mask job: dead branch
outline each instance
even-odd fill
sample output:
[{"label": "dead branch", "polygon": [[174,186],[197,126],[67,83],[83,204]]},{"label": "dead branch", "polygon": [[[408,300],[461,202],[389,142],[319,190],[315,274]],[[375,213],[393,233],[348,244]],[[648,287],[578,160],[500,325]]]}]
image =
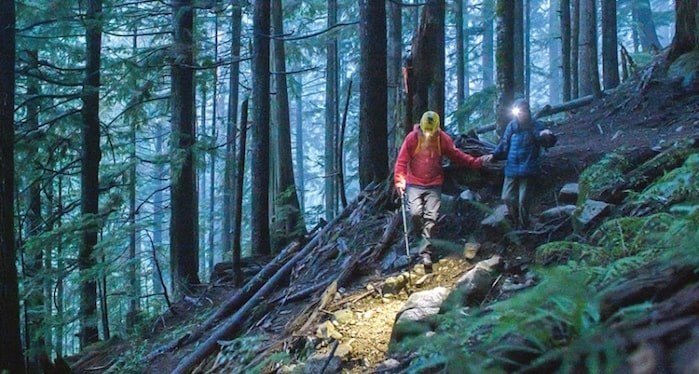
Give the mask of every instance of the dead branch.
[{"label": "dead branch", "polygon": [[232,338],[239,332],[239,328],[250,316],[253,309],[257,308],[255,313],[265,313],[273,304],[262,302],[278,285],[281,281],[287,277],[296,263],[307,256],[320,242],[325,235],[333,230],[337,224],[349,216],[367,197],[367,191],[374,189],[376,185],[370,184],[341,214],[334,218],[332,222],[322,229],[308,244],[281,267],[247,302],[215,329],[211,335],[192,352],[181,360],[172,373],[186,373],[219,348],[218,341]]}]

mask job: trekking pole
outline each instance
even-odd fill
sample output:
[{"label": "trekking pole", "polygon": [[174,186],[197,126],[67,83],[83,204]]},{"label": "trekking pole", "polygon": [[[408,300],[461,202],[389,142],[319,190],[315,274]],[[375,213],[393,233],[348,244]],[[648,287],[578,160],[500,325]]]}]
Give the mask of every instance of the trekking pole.
[{"label": "trekking pole", "polygon": [[409,237],[407,225],[407,219],[405,206],[406,201],[405,200],[405,191],[401,190],[400,192],[401,196],[401,204],[402,214],[404,233],[404,239],[406,250],[406,254],[408,261],[408,279],[410,285],[411,283],[410,269],[411,267],[411,261],[409,245]]}]

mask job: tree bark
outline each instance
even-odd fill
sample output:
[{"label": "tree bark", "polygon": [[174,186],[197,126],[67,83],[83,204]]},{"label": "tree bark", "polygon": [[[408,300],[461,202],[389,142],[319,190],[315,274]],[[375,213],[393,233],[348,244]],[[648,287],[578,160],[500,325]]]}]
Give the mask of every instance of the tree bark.
[{"label": "tree bark", "polygon": [[483,77],[483,83],[482,88],[487,88],[494,85],[494,66],[495,66],[493,58],[494,54],[494,42],[495,38],[494,31],[495,5],[495,0],[483,0],[482,10],[483,24],[483,48],[482,55]]},{"label": "tree bark", "polygon": [[585,0],[571,0],[571,46],[571,100],[580,97],[579,90],[579,75],[580,43],[580,20],[581,16],[580,11],[580,2]]},{"label": "tree bark", "polygon": [[86,22],[86,59],[85,76],[82,95],[82,119],[83,123],[82,136],[81,177],[81,214],[86,224],[83,230],[81,244],[78,257],[78,267],[80,271],[80,332],[79,330],[81,348],[85,348],[90,344],[99,341],[97,325],[97,279],[91,274],[96,264],[94,249],[97,243],[99,226],[97,222],[99,195],[99,165],[101,157],[99,107],[100,74],[102,5],[101,0],[89,0],[87,5]]},{"label": "tree bark", "polygon": [[243,280],[243,276],[241,266],[242,211],[243,192],[245,164],[248,112],[248,100],[246,99],[242,104],[240,125],[241,129],[240,134],[240,144],[238,152],[236,173],[234,183],[234,193],[235,199],[233,202],[233,221],[232,254],[232,258],[234,274],[234,283],[236,287],[241,287]]},{"label": "tree bark", "polygon": [[[126,327],[128,331],[132,331],[137,322],[137,316],[140,308],[139,303],[140,285],[138,281],[138,272],[139,268],[136,253],[137,242],[136,221],[136,189],[137,165],[138,161],[137,156],[137,138],[136,136],[138,121],[142,111],[137,110],[135,115],[130,116],[129,142],[130,146],[129,153],[129,176],[128,180],[129,208],[128,222],[129,224],[129,240],[127,274],[129,287],[128,288],[128,305],[126,319]],[[138,45],[138,30],[134,30],[132,49],[133,56],[137,55]],[[132,105],[141,105],[143,97],[143,92],[131,101]]]},{"label": "tree bark", "polygon": [[179,297],[185,293],[189,285],[200,283],[198,275],[199,265],[198,224],[198,201],[194,160],[195,133],[194,106],[195,98],[193,68],[193,5],[191,0],[172,0],[174,45],[175,56],[171,74],[172,128],[172,144],[174,156],[171,167],[171,203],[170,244],[171,278],[175,295]]},{"label": "tree bark", "polygon": [[[464,35],[464,7],[463,0],[455,0],[455,20],[456,42],[456,79],[457,83],[456,88],[457,108],[461,106],[464,102],[466,97],[465,89],[466,85],[465,62],[465,55],[464,44],[465,40]],[[464,115],[456,115],[457,127],[460,133],[464,132]]]},{"label": "tree bark", "polygon": [[550,39],[548,51],[549,55],[549,104],[555,105],[561,102],[561,84],[562,80],[561,67],[561,47],[562,43],[561,26],[561,19],[558,15],[557,11],[561,2],[558,0],[551,0],[549,8],[549,37]]},{"label": "tree bark", "polygon": [[601,95],[601,91],[599,81],[599,77],[597,51],[597,43],[596,0],[580,0],[580,52],[579,81],[579,94],[582,96],[592,95],[597,96]]},{"label": "tree bark", "polygon": [[[326,48],[327,52],[326,65],[325,123],[324,142],[324,172],[325,214],[326,220],[330,220],[336,215],[337,207],[337,190],[335,172],[336,161],[335,158],[336,141],[335,136],[337,126],[338,92],[338,44],[336,34],[332,33],[326,38]],[[337,23],[337,0],[327,0],[328,7],[327,26],[330,27]]]},{"label": "tree bark", "polygon": [[524,9],[524,0],[513,0],[514,8],[514,30],[513,34],[514,40],[514,49],[513,53],[514,63],[514,91],[515,97],[519,97],[524,98],[524,74],[525,66],[524,62],[525,58],[524,53],[525,45]]},{"label": "tree bark", "polygon": [[675,0],[675,33],[668,54],[668,62],[672,63],[683,54],[696,49],[699,45],[697,34],[696,10],[699,5],[699,0]]},{"label": "tree bark", "polygon": [[14,173],[14,112],[15,82],[15,2],[0,2],[0,29],[4,30],[0,35],[0,94],[5,99],[0,101],[0,286],[0,304],[2,308],[0,315],[0,330],[3,336],[3,346],[0,350],[0,371],[6,370],[12,373],[23,373],[25,369],[20,337],[19,303],[15,240],[14,205],[15,178]]},{"label": "tree bark", "polygon": [[[210,274],[213,270],[215,259],[214,259],[216,251],[215,244],[215,215],[216,195],[215,197],[216,166],[218,155],[218,147],[212,147],[209,154],[210,163],[209,168],[209,213],[207,218],[209,228],[208,232],[207,259],[207,273]],[[211,126],[211,138],[217,145],[218,133],[218,86],[219,82],[218,67],[214,67],[212,72],[213,74],[212,111]],[[215,14],[214,39],[214,61],[219,61],[218,45],[219,43],[218,33],[219,27],[218,13]]]},{"label": "tree bark", "polygon": [[387,121],[388,141],[388,149],[389,155],[397,154],[403,134],[401,125],[402,121],[400,108],[401,102],[403,82],[401,72],[402,46],[402,14],[400,5],[390,1],[386,3],[388,19],[387,36],[387,88],[388,92],[387,111],[389,120]]},{"label": "tree bark", "polygon": [[223,240],[222,241],[224,256],[227,251],[232,250],[232,241],[231,222],[233,211],[232,206],[232,202],[234,198],[234,177],[236,170],[236,166],[234,160],[236,156],[236,142],[238,110],[239,90],[240,58],[241,40],[242,18],[242,4],[233,1],[231,20],[231,63],[229,75],[229,85],[226,142],[226,150],[224,184],[224,199],[222,229]]},{"label": "tree bark", "polygon": [[419,120],[423,113],[428,110],[436,112],[443,117],[444,112],[444,18],[445,4],[443,0],[430,0],[422,10],[420,24],[413,37],[410,57],[408,58],[410,66],[407,83],[410,106],[408,110],[406,133],[412,130],[412,124]]},{"label": "tree bark", "polygon": [[[286,68],[286,58],[284,41],[280,39],[275,39],[274,43],[276,79],[276,91],[278,135],[277,142],[279,149],[278,171],[277,175],[280,194],[275,200],[278,205],[276,222],[283,231],[278,233],[280,240],[276,248],[282,248],[296,237],[305,233],[305,228],[298,198],[294,177],[291,138],[291,127]],[[273,0],[272,11],[272,17],[274,21],[274,30],[276,35],[284,35],[282,0]]]},{"label": "tree bark", "polygon": [[360,0],[360,78],[359,149],[359,182],[362,189],[374,181],[382,180],[388,176],[387,132],[386,119],[387,98],[386,85],[387,81],[386,58],[386,21],[385,6],[382,2],[366,0]]},{"label": "tree bark", "polygon": [[619,65],[617,49],[617,2],[616,0],[601,0],[602,34],[602,51],[603,77],[604,89],[612,89],[619,85]]},{"label": "tree bark", "polygon": [[510,120],[510,112],[509,110],[514,98],[514,89],[515,85],[514,70],[514,30],[515,8],[513,3],[509,0],[498,0],[496,9],[497,29],[497,50],[496,55],[497,77],[496,120],[496,132],[501,135]]},{"label": "tree bark", "polygon": [[[44,293],[33,291],[25,298],[24,305],[27,320],[25,320],[25,342],[26,352],[33,352],[29,358],[27,371],[39,371],[39,357],[43,354],[47,354],[47,340],[45,336],[45,311],[44,305],[46,296],[50,299],[50,293]],[[26,239],[38,236],[45,231],[43,224],[41,195],[42,187],[40,180],[37,176],[28,181],[29,185],[26,189],[27,210],[26,217]],[[25,288],[35,287],[42,283],[40,276],[43,270],[44,262],[43,250],[35,247],[31,253],[25,246],[23,253],[24,263]],[[27,102],[26,109],[26,122],[28,131],[39,131],[39,119],[40,103],[37,99]],[[38,158],[38,143],[30,141],[25,146],[27,154],[26,158],[31,165],[33,170],[40,171],[41,164]],[[39,97],[39,86],[36,78],[29,75],[27,79],[27,89],[26,93],[28,97]],[[26,52],[29,60],[27,68],[33,73],[38,73],[38,53],[35,49]],[[49,317],[51,304],[48,304]],[[25,243],[26,241],[24,237],[20,242]],[[46,253],[50,257],[50,248]],[[30,285],[30,281],[34,286]]]},{"label": "tree bark", "polygon": [[560,16],[561,38],[561,58],[562,80],[562,98],[563,102],[570,101],[572,97],[571,80],[572,76],[571,67],[571,46],[572,42],[571,35],[571,19],[570,0],[560,0]]},{"label": "tree bark", "polygon": [[299,77],[296,99],[296,125],[295,138],[296,160],[296,168],[297,188],[299,192],[299,204],[301,212],[305,212],[305,178],[304,155],[304,145],[303,122],[303,82],[301,77]]},{"label": "tree bark", "polygon": [[251,185],[251,248],[253,255],[265,256],[271,254],[270,241],[269,218],[269,190],[270,176],[269,171],[270,149],[270,73],[269,69],[270,51],[270,42],[267,35],[270,35],[270,0],[261,0],[254,2],[253,15],[253,54],[252,58],[253,78],[252,92],[253,110],[253,123],[251,135],[251,168],[252,172]]}]

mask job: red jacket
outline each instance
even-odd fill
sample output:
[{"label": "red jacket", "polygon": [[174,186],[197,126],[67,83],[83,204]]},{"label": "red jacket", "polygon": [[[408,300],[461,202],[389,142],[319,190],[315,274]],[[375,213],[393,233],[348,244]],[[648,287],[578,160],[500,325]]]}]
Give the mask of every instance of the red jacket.
[{"label": "red jacket", "polygon": [[407,184],[426,187],[433,186],[441,186],[444,180],[440,157],[445,156],[459,165],[476,169],[482,166],[480,159],[467,154],[456,148],[451,137],[440,129],[437,140],[427,144],[422,144],[418,150],[418,143],[424,143],[425,139],[420,140],[422,133],[419,125],[415,125],[414,129],[407,135],[401,147],[396,161],[394,173],[394,183],[398,183],[401,177],[405,178]]}]

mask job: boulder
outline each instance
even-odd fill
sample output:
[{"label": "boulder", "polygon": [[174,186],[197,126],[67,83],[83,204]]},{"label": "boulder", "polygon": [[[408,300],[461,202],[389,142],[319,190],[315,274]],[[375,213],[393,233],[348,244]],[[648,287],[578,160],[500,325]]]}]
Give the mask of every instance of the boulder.
[{"label": "boulder", "polygon": [[[306,362],[303,372],[309,374],[313,374],[322,372],[327,373],[340,373],[344,362],[349,360],[352,352],[351,346],[347,343],[343,343],[338,345],[337,349],[336,349],[332,358],[331,359],[329,353],[314,353]],[[330,357],[330,361],[328,361]]]},{"label": "boulder", "polygon": [[577,201],[579,193],[579,187],[578,183],[568,183],[563,186],[559,192],[558,199],[560,203],[569,204],[575,204]]},{"label": "boulder", "polygon": [[433,289],[424,291],[416,292],[412,294],[398,313],[396,317],[391,339],[394,341],[399,341],[408,336],[422,335],[433,330],[433,322],[431,317],[439,313],[442,304],[449,295],[449,290],[444,287],[438,287]]},{"label": "boulder", "polygon": [[326,322],[319,324],[316,330],[316,335],[318,338],[325,339],[332,338],[336,340],[342,339],[342,335],[330,321],[326,321]]},{"label": "boulder", "polygon": [[577,210],[574,215],[576,228],[584,230],[600,222],[604,218],[608,217],[610,215],[612,206],[614,205],[599,201],[587,199],[581,209]]},{"label": "boulder", "polygon": [[408,321],[419,321],[438,313],[441,305],[449,294],[449,290],[444,287],[436,287],[434,289],[413,293],[408,299],[397,315],[396,319],[396,323]]},{"label": "boulder", "polygon": [[480,262],[461,277],[457,282],[457,291],[455,294],[460,296],[460,304],[464,306],[469,306],[482,301],[489,291],[495,279],[495,272],[501,261],[500,256],[493,256],[492,258]]},{"label": "boulder", "polygon": [[333,312],[333,316],[335,320],[338,323],[342,325],[342,324],[346,324],[351,322],[351,321],[355,320],[355,316],[352,310],[350,309],[343,309]]},{"label": "boulder", "polygon": [[463,256],[467,259],[474,259],[481,247],[481,243],[475,243],[469,242],[464,244],[463,252]]}]

